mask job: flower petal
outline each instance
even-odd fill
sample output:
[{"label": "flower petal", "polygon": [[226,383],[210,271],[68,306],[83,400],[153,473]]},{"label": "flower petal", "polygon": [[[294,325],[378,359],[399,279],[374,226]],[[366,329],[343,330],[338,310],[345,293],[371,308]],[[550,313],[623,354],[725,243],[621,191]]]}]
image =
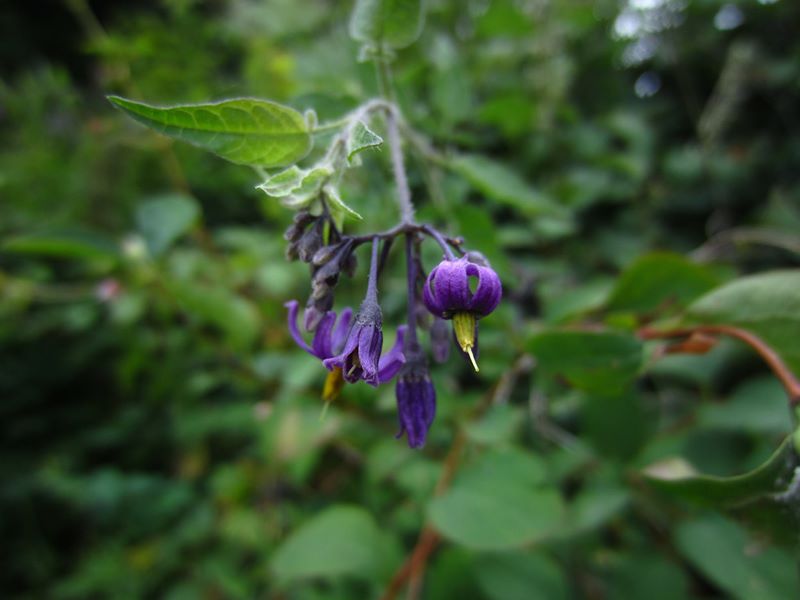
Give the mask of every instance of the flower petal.
[{"label": "flower petal", "polygon": [[299,303],[295,300],[287,302],[283,305],[288,309],[288,326],[290,334],[298,346],[310,354],[315,355],[314,351],[312,349],[305,341],[299,331],[297,324],[297,318],[299,310]]},{"label": "flower petal", "polygon": [[400,325],[397,329],[395,342],[390,351],[381,357],[379,362],[377,378],[379,384],[386,383],[396,376],[406,361],[403,351],[404,346],[405,336],[407,329],[407,325]]}]

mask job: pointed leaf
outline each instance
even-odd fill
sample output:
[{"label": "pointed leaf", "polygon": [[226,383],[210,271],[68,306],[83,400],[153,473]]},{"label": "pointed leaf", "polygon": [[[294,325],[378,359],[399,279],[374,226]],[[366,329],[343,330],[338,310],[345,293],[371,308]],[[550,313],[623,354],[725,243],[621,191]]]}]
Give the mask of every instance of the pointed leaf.
[{"label": "pointed leaf", "polygon": [[693,474],[690,466],[683,462],[670,461],[653,465],[644,472],[647,480],[652,486],[669,494],[703,506],[715,507],[739,505],[763,497],[783,492],[791,480],[798,461],[792,442],[791,436],[788,436],[775,453],[763,465],[748,473],[733,477],[719,477]]},{"label": "pointed leaf", "polygon": [[346,142],[346,146],[348,161],[352,161],[355,155],[364,150],[370,148],[375,148],[379,146],[383,143],[383,139],[372,131],[367,125],[359,120],[350,131],[350,134]]},{"label": "pointed leaf", "polygon": [[379,528],[370,514],[361,507],[340,505],[331,507],[312,518],[293,532],[289,537],[276,551],[271,560],[271,568],[280,581],[286,582],[313,577],[329,577],[349,575],[370,579],[381,566],[381,560],[386,550]]},{"label": "pointed leaf", "polygon": [[291,165],[304,157],[311,149],[311,139],[306,121],[302,114],[288,107],[269,101],[253,99],[232,99],[213,103],[159,107],[109,95],[108,100],[136,120],[160,133],[192,144],[212,152],[234,163],[269,168]]}]

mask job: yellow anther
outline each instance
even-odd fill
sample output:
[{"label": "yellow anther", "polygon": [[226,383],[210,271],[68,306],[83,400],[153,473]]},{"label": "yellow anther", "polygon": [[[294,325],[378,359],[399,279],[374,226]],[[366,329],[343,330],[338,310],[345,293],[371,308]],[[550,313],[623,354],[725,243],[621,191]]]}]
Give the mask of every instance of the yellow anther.
[{"label": "yellow anther", "polygon": [[452,319],[456,338],[461,348],[469,357],[475,371],[479,373],[479,368],[475,359],[473,352],[475,345],[475,341],[476,321],[473,313],[465,312],[459,312],[454,314]]}]

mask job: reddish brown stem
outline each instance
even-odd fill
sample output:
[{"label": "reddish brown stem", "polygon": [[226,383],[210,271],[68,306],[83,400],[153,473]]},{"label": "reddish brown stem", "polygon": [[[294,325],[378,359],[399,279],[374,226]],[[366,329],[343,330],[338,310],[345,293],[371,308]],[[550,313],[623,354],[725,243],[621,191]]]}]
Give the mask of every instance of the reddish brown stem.
[{"label": "reddish brown stem", "polygon": [[639,337],[646,340],[679,338],[688,337],[694,334],[726,335],[738,339],[753,348],[767,364],[784,387],[788,396],[790,405],[794,407],[800,404],[800,380],[789,368],[777,352],[758,336],[746,330],[737,327],[726,325],[699,325],[699,326],[666,330],[660,330],[647,327],[641,328],[638,332]]}]

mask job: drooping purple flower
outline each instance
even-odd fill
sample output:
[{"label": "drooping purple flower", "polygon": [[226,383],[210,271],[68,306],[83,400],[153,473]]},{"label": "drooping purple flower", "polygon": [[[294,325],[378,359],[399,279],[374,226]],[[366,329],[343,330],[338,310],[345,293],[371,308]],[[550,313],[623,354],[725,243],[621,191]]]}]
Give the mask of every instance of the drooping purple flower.
[{"label": "drooping purple flower", "polygon": [[[328,359],[334,360],[343,354],[346,349],[346,342],[351,338],[347,335],[356,328],[357,323],[351,326],[352,316],[352,309],[346,308],[342,311],[337,325],[337,314],[333,311],[328,311],[322,318],[318,326],[311,344],[306,343],[301,334],[297,325],[297,320],[299,309],[299,303],[293,300],[284,304],[288,309],[288,325],[291,336],[300,347],[313,356],[323,361],[323,365],[332,371],[339,365],[329,364]],[[390,381],[400,370],[405,362],[403,347],[407,327],[403,325],[397,328],[396,340],[389,352],[380,357],[377,363],[377,381],[374,385]]]},{"label": "drooping purple flower", "polygon": [[[477,320],[491,313],[498,305],[502,296],[502,287],[499,277],[487,264],[476,264],[465,256],[458,259],[445,259],[430,272],[423,288],[423,300],[428,310],[440,318],[453,320],[454,331],[460,347],[469,357],[476,371],[478,370],[473,351],[477,342]],[[470,285],[472,279],[475,287]]]},{"label": "drooping purple flower", "polygon": [[319,321],[311,345],[307,344],[303,338],[297,326],[297,318],[300,304],[293,299],[284,305],[288,310],[288,320],[289,332],[296,343],[307,352],[321,360],[327,359],[341,351],[350,327],[352,316],[352,309],[348,307],[343,310],[335,327],[337,316],[336,311],[328,311]]},{"label": "drooping purple flower", "polygon": [[418,344],[414,344],[412,348],[405,348],[408,361],[403,368],[396,384],[396,396],[400,429],[396,437],[399,438],[406,434],[409,447],[414,448],[420,448],[424,446],[428,432],[434,420],[436,411],[436,391],[430,377],[425,357]]},{"label": "drooping purple flower", "polygon": [[362,379],[375,386],[379,383],[378,377],[379,365],[383,341],[382,326],[382,317],[379,305],[367,299],[362,305],[340,353],[323,361],[324,366],[330,370],[341,367],[345,381],[352,383]]}]

